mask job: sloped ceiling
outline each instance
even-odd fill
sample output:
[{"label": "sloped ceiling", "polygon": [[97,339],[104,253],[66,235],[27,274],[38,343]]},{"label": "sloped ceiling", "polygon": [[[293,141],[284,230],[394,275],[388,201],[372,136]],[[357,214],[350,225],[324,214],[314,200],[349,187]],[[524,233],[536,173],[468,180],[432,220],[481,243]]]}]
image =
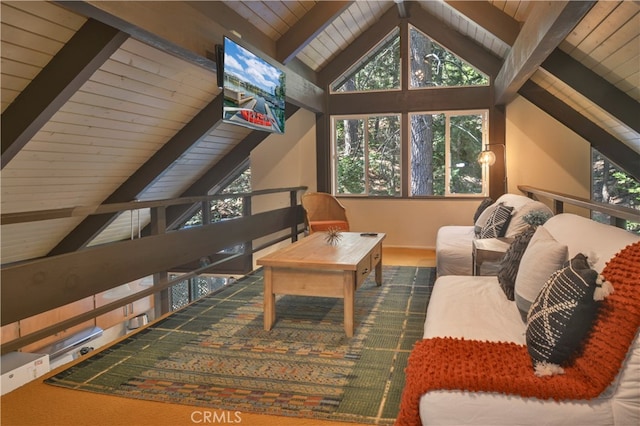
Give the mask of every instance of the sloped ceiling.
[{"label": "sloped ceiling", "polygon": [[[251,148],[265,137],[219,122],[220,91],[216,86],[215,65],[208,54],[223,33],[235,32],[248,46],[284,64],[292,94],[288,108],[292,114],[299,107],[322,112],[323,74],[345,68],[344,52],[359,45],[384,21],[414,14],[412,19],[428,19],[468,40],[500,64],[517,61],[516,54],[526,49],[540,64],[521,63],[514,67],[501,69],[506,103],[518,92],[591,142],[604,153],[631,166],[638,175],[640,75],[640,5],[633,1],[609,1],[587,2],[575,28],[566,11],[576,6],[559,7],[556,21],[543,19],[553,11],[534,1],[445,2],[441,1],[398,2],[390,1],[281,1],[163,2],[160,9],[155,2],[1,2],[2,72],[2,214],[98,205],[102,203],[169,198],[192,193],[204,194],[245,159]],[[68,217],[25,224],[2,222],[2,264],[67,252],[86,246],[126,238],[148,223],[148,212],[140,216]],[[543,43],[523,46],[524,40],[539,35],[551,38],[552,31],[536,31],[540,25],[559,26],[566,34],[547,52]],[[505,76],[506,71],[519,71],[519,76]]]}]

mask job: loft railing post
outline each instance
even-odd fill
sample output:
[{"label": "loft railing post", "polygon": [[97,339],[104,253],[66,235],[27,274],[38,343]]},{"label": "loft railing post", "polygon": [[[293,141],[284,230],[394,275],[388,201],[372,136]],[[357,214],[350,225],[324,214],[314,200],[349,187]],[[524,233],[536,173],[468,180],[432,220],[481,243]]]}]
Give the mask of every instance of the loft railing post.
[{"label": "loft railing post", "polygon": [[[245,256],[243,258],[245,259],[244,268],[246,270],[251,270],[253,266],[253,241],[245,241],[243,246]],[[248,195],[243,197],[242,213],[244,217],[248,217],[252,215],[252,196]]]},{"label": "loft railing post", "polygon": [[[166,207],[163,206],[159,207],[150,208],[151,219],[150,217],[151,235],[157,235],[166,233],[167,224],[166,219]],[[171,311],[169,296],[169,289],[165,289],[154,294],[154,307],[155,317],[157,318]],[[154,286],[168,281],[168,271],[160,271],[153,274],[153,280]]]},{"label": "loft railing post", "polygon": [[626,229],[627,220],[610,215],[610,224],[617,227],[624,229]]},{"label": "loft railing post", "polygon": [[292,223],[291,228],[291,241],[295,243],[298,239],[298,235],[297,228],[298,228],[297,219],[297,190],[290,190],[290,205],[294,214],[293,215]]},{"label": "loft railing post", "polygon": [[564,212],[564,204],[562,201],[558,200],[554,200],[553,202],[554,210],[554,214],[560,214]]},{"label": "loft railing post", "polygon": [[202,216],[202,225],[206,225],[211,223],[211,208],[210,201],[208,200],[204,200],[201,202]]}]

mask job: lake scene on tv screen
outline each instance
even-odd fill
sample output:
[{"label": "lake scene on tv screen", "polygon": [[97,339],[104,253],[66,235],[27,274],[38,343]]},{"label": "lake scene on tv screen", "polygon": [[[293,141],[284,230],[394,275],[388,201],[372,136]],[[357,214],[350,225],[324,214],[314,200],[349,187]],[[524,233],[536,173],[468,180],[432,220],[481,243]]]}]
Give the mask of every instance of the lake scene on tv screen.
[{"label": "lake scene on tv screen", "polygon": [[236,43],[229,39],[225,38],[224,43],[224,100],[223,121],[240,125],[254,129],[277,133],[284,133],[285,115],[285,73]]}]

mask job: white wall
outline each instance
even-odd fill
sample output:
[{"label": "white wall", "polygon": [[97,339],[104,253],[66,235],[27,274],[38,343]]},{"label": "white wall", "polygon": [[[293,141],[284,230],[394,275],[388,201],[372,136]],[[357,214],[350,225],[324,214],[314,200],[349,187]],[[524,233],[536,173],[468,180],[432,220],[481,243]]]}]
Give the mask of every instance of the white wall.
[{"label": "white wall", "polygon": [[[506,127],[508,191],[519,194],[518,185],[527,185],[589,198],[590,190],[590,147],[588,142],[568,129],[522,97],[518,97],[507,108],[507,120]],[[386,246],[425,248],[434,248],[438,228],[445,225],[471,225],[473,215],[481,200],[475,199],[414,199],[382,200],[350,198],[341,198],[342,203],[346,206],[352,230],[359,231],[383,232],[387,234]],[[287,121],[286,135],[272,135],[251,153],[253,189],[258,189],[304,185],[312,192],[316,189],[315,115],[302,109]],[[288,205],[288,194],[279,200],[255,201],[254,211]],[[575,211],[569,207],[565,211]]]}]

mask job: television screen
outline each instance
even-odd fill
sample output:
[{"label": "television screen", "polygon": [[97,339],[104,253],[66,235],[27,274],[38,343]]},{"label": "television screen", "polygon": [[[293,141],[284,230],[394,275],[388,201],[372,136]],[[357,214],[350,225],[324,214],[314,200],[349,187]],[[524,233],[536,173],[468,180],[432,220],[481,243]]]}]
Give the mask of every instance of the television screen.
[{"label": "television screen", "polygon": [[223,82],[224,98],[223,121],[259,130],[277,133],[284,133],[285,115],[285,73],[249,51],[225,36],[223,48],[224,55],[223,64]]}]

